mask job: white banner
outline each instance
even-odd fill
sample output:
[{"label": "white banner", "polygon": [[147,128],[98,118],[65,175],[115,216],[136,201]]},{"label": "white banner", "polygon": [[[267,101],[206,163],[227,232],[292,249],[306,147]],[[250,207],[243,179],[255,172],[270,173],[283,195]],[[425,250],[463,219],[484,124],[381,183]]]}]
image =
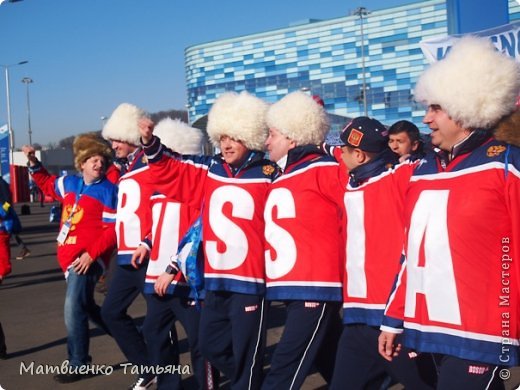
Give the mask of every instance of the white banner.
[{"label": "white banner", "polygon": [[[470,34],[475,36],[487,37],[491,40],[498,50],[520,62],[520,22],[514,22],[494,28],[477,32]],[[419,44],[427,60],[431,63],[435,62],[443,58],[451,48],[456,41],[466,34],[455,35],[431,38],[421,41]]]}]

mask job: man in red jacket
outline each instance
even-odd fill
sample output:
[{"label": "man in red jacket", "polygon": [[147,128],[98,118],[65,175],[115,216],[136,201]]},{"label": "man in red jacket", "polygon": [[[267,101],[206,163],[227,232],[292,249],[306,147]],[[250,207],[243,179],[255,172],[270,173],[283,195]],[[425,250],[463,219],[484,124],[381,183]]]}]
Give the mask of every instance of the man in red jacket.
[{"label": "man in red jacket", "polygon": [[153,135],[153,122],[145,120],[141,121],[141,140],[149,160],[150,171],[157,189],[167,196],[202,210],[203,242],[205,255],[204,278],[206,293],[200,321],[200,346],[202,354],[230,380],[232,389],[259,389],[262,380],[263,354],[265,348],[266,310],[265,300],[264,223],[263,214],[265,201],[270,185],[278,173],[276,165],[264,157],[263,147],[267,131],[265,120],[266,103],[244,91],[239,94],[230,91],[220,95],[210,110],[207,129],[210,140],[222,152],[214,156],[184,156],[173,153],[160,144],[160,139]]},{"label": "man in red jacket", "polygon": [[[331,380],[337,342],[341,331],[340,310],[342,295],[342,267],[344,263],[345,231],[342,181],[346,177],[334,159],[328,156],[318,147],[323,141],[329,126],[325,110],[319,102],[302,92],[293,92],[270,107],[267,113],[269,133],[266,143],[270,159],[278,164],[284,173],[271,184],[264,211],[266,245],[266,299],[273,301],[285,301],[287,308],[287,318],[283,335],[274,352],[271,363],[271,368],[263,384],[263,389],[300,388],[314,361],[327,383]],[[326,351],[323,356],[317,357],[320,353]]]},{"label": "man in red jacket", "polygon": [[102,136],[110,142],[115,155],[117,168],[111,167],[107,177],[118,185],[118,200],[115,227],[117,239],[117,257],[113,268],[108,290],[101,309],[102,317],[119,347],[129,362],[141,368],[134,383],[130,388],[135,389],[146,388],[157,381],[154,373],[144,372],[143,367],[149,365],[148,352],[143,336],[128,313],[128,309],[143,290],[147,262],[145,261],[135,268],[131,265],[132,254],[151,229],[151,211],[148,201],[153,192],[152,187],[144,185],[149,175],[146,157],[139,145],[139,136],[138,121],[147,114],[137,106],[127,103],[122,103],[114,110],[102,131]]},{"label": "man in red jacket", "polygon": [[[400,342],[396,340],[398,334],[403,333],[403,345],[417,351],[435,354],[438,374],[437,389],[499,389],[504,387],[500,377],[509,374],[503,366],[517,366],[520,362],[518,307],[518,266],[520,234],[520,148],[511,144],[512,140],[500,141],[496,135],[502,124],[514,120],[515,103],[520,89],[520,68],[517,62],[498,51],[488,39],[466,36],[456,42],[444,59],[432,65],[419,77],[414,96],[428,108],[422,121],[430,127],[432,144],[439,150],[428,152],[416,168],[407,189],[404,204],[404,218],[406,235],[405,250],[406,258],[386,307],[379,340],[379,352],[386,360],[393,360],[400,350]],[[511,128],[511,136],[518,134],[518,121]]]}]

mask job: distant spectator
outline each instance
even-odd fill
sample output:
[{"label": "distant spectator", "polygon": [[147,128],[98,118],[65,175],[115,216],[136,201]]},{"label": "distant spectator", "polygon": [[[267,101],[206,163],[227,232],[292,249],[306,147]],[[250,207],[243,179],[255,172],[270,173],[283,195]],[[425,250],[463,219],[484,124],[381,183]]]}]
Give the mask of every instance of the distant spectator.
[{"label": "distant spectator", "polygon": [[30,180],[29,186],[32,197],[32,202],[40,202],[40,207],[44,207],[45,196],[44,194],[35,183],[33,180]]},{"label": "distant spectator", "polygon": [[[4,179],[0,177],[0,254],[0,284],[1,284],[5,276],[11,273],[10,250],[9,242],[11,229],[9,221],[9,210],[11,207],[11,194],[8,183]],[[7,351],[5,341],[5,336],[1,324],[0,325],[0,359],[7,359]]]},{"label": "distant spectator", "polygon": [[19,234],[13,234],[13,236],[15,240],[18,247],[22,247],[20,251],[16,257],[17,260],[21,260],[31,255],[31,252],[25,243],[22,239]]},{"label": "distant spectator", "polygon": [[12,199],[10,188],[8,183],[0,176],[0,285],[7,274],[10,274],[12,269],[10,259],[10,247],[9,242],[13,227],[13,210],[11,205]]},{"label": "distant spectator", "polygon": [[407,159],[414,160],[422,158],[423,154],[423,144],[419,130],[415,124],[406,120],[402,120],[395,123],[390,127],[388,132],[389,136],[388,146],[389,146],[391,150],[399,156],[401,162]]}]

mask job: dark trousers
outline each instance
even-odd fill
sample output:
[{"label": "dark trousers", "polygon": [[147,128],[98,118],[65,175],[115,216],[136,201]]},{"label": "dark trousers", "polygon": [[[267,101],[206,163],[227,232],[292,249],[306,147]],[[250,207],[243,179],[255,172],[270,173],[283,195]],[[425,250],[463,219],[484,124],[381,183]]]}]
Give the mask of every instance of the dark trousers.
[{"label": "dark trousers", "polygon": [[461,389],[476,390],[504,390],[504,385],[499,376],[501,366],[467,360],[447,355],[435,354],[435,361],[437,365],[438,375],[438,380],[437,389],[442,390],[457,390]]},{"label": "dark trousers", "polygon": [[5,354],[7,349],[6,350],[5,336],[0,322],[0,354]]},{"label": "dark trousers", "polygon": [[270,370],[263,384],[262,389],[300,389],[306,377],[310,371],[314,363],[320,373],[327,382],[331,381],[338,339],[341,333],[341,320],[339,314],[341,304],[337,302],[322,302],[286,301],[287,317],[283,334],[273,354]]},{"label": "dark trousers", "polygon": [[[148,349],[151,365],[165,366],[173,364],[179,364],[179,349],[175,321],[179,320],[186,332],[191,354],[192,369],[199,389],[211,389],[215,388],[214,379],[214,374],[208,361],[202,357],[199,348],[199,334],[200,311],[195,305],[193,301],[169,295],[161,297],[155,294],[145,294],[147,305],[147,312],[144,324],[143,330]],[[177,370],[172,374],[162,374],[158,376],[158,388],[171,389],[180,388],[181,378]]]},{"label": "dark trousers", "polygon": [[[377,379],[387,374],[391,376],[394,381],[401,383],[407,389],[433,389],[433,382],[430,386],[420,375],[417,363],[418,358],[417,354],[403,348],[397,357],[390,362],[378,354],[378,339],[380,332],[377,328],[362,324],[353,324],[345,325],[339,342],[333,378],[330,389],[347,390],[373,388],[370,384],[379,383]],[[430,369],[435,373],[435,369],[429,353],[423,356],[431,361]]]},{"label": "dark trousers", "polygon": [[17,234],[13,234],[13,236],[16,242],[17,246],[21,246],[23,248],[27,246],[25,244],[21,237]]},{"label": "dark trousers", "polygon": [[104,321],[121,350],[129,362],[138,365],[148,365],[148,357],[146,345],[143,336],[138,330],[133,320],[127,313],[128,308],[143,289],[146,270],[146,263],[137,270],[130,265],[120,266],[122,265],[115,265],[109,288],[101,309],[101,314]]},{"label": "dark trousers", "polygon": [[224,292],[207,291],[201,315],[199,333],[200,350],[205,357],[231,381],[231,388],[240,390],[260,388],[262,379],[263,359],[265,348],[266,322],[266,306],[263,296]]}]

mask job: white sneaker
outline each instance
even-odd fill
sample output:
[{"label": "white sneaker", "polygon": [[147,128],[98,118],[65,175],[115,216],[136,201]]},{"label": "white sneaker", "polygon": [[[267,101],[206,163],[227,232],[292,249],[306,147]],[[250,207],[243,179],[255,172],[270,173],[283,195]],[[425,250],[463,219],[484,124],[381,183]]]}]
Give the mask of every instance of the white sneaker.
[{"label": "white sneaker", "polygon": [[155,375],[149,374],[147,375],[139,376],[136,380],[128,389],[129,390],[145,390],[147,389],[157,382],[157,378]]}]

